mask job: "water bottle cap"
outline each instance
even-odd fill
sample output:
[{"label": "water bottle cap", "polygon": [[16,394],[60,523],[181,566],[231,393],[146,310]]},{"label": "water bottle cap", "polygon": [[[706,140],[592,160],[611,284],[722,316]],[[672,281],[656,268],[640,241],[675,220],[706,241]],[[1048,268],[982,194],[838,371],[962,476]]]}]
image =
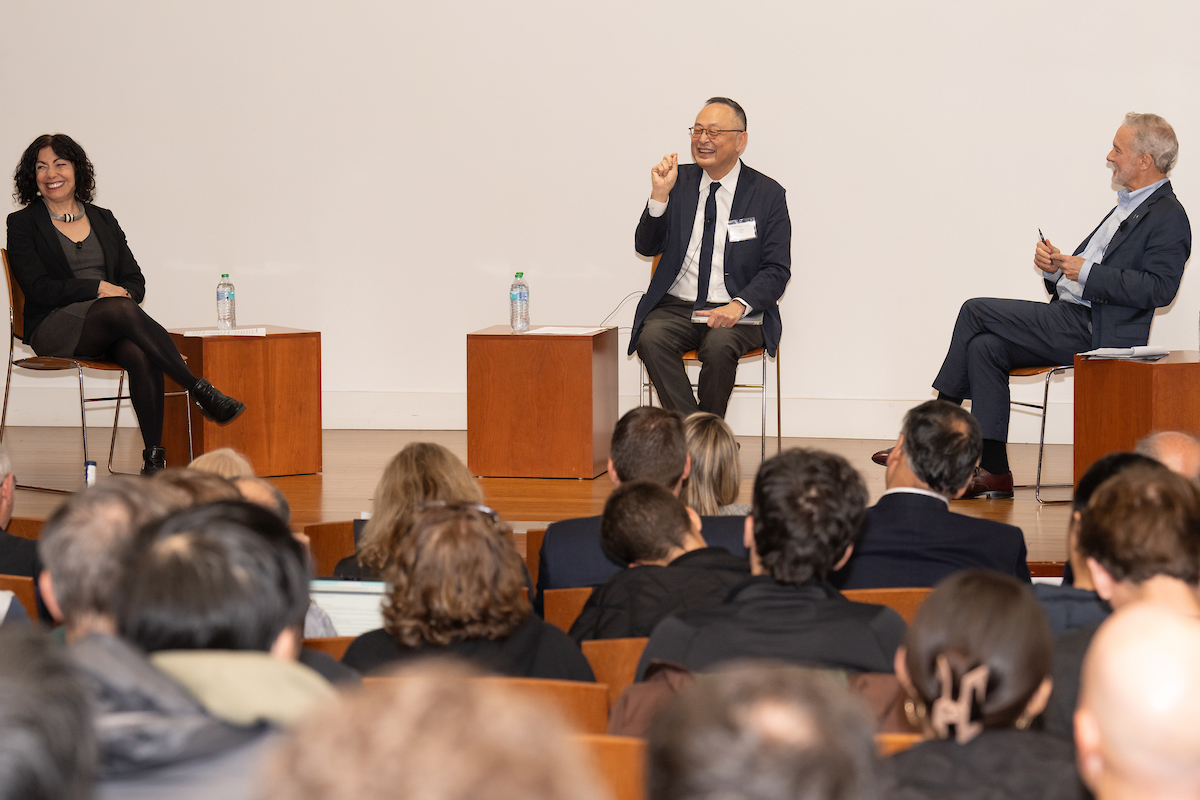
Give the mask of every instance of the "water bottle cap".
[{"label": "water bottle cap", "polygon": [[523,272],[517,272],[515,275],[515,277],[519,278],[523,277]]},{"label": "water bottle cap", "polygon": [[222,273],[221,277],[224,278],[230,277],[229,276],[229,274],[227,273]]}]

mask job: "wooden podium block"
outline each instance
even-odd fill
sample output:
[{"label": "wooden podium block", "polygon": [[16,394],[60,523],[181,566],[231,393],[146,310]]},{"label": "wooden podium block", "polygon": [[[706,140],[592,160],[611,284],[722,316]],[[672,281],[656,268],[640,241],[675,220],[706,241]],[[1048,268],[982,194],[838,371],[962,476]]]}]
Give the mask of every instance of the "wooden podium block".
[{"label": "wooden podium block", "polygon": [[1089,467],[1102,456],[1113,452],[1133,450],[1138,439],[1153,431],[1176,430],[1192,433],[1200,432],[1200,351],[1173,351],[1158,362],[1086,359],[1076,354],[1074,381],[1074,479],[1076,484]]},{"label": "wooden podium block", "polygon": [[468,469],[477,476],[590,479],[606,471],[612,430],[618,419],[617,328],[581,335],[513,334],[507,326],[495,326],[467,335]]},{"label": "wooden podium block", "polygon": [[[321,404],[321,348],[319,332],[275,326],[259,326],[267,329],[267,337],[184,337],[185,328],[169,331],[180,352],[187,356],[192,373],[209,380],[217,389],[245,403],[247,408],[237,420],[223,427],[205,419],[195,405],[187,404],[191,416],[195,455],[228,446],[246,455],[260,477],[318,473],[322,471]],[[186,466],[188,448],[184,397],[167,398],[163,437],[170,466]],[[167,378],[168,392],[180,388]]]}]

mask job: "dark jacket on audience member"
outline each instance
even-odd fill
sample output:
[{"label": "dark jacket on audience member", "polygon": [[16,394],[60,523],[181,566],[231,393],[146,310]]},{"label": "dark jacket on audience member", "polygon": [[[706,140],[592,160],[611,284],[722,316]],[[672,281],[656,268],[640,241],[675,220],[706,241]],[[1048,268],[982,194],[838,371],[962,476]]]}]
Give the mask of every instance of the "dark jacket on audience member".
[{"label": "dark jacket on audience member", "polygon": [[707,547],[683,554],[665,566],[649,565],[635,566],[617,573],[602,587],[594,591],[568,633],[577,642],[585,640],[649,636],[655,625],[667,616],[716,605],[724,600],[732,588],[750,576],[749,561],[733,555],[722,547]]},{"label": "dark jacket on audience member", "polygon": [[1038,583],[1033,585],[1033,592],[1040,604],[1049,622],[1052,635],[1057,637],[1071,630],[1101,623],[1111,614],[1111,606],[1094,591],[1080,589],[1073,586],[1059,586]]},{"label": "dark jacket on audience member", "polygon": [[38,558],[36,541],[12,535],[0,528],[0,574],[30,577],[36,577],[42,568]]},{"label": "dark jacket on audience member", "polygon": [[847,566],[830,576],[830,581],[840,589],[900,587],[932,587],[949,575],[965,569],[980,568],[1002,572],[1025,582],[1030,581],[1024,537],[1020,528],[999,522],[953,513],[943,499],[913,492],[894,492],[885,495],[868,511],[861,535]]},{"label": "dark jacket on audience member", "polygon": [[[94,633],[71,645],[68,650],[89,692],[100,749],[100,762],[95,794],[97,800],[151,798],[158,800],[198,800],[210,798],[238,800],[251,798],[262,757],[279,725],[299,718],[315,705],[335,697],[327,683],[301,665],[280,661],[266,654],[223,651],[192,651],[156,654],[149,659],[122,639]],[[229,721],[229,714],[245,717],[241,722]],[[168,670],[151,661],[161,657]]]},{"label": "dark jacket on audience member", "polygon": [[637,669],[640,681],[652,658],[681,664],[699,673],[722,662],[740,658],[767,658],[851,672],[893,672],[895,652],[907,632],[904,621],[892,608],[849,601],[828,583],[814,579],[799,585],[785,584],[767,575],[752,577],[733,589],[723,605],[666,618],[655,628]]},{"label": "dark jacket on audience member", "polygon": [[1042,727],[1046,732],[1065,739],[1074,740],[1074,714],[1077,705],[1083,661],[1088,648],[1100,625],[1096,624],[1074,629],[1058,637],[1054,643],[1052,674],[1053,684],[1052,693],[1042,717]]},{"label": "dark jacket on audience member", "polygon": [[404,646],[383,629],[376,629],[363,634],[353,641],[343,657],[343,662],[364,675],[403,661],[438,655],[454,655],[465,659],[488,671],[505,676],[543,678],[594,682],[595,678],[590,666],[577,645],[560,630],[533,614],[506,639],[483,639],[459,640],[443,646],[425,644],[415,647]]},{"label": "dark jacket on audience member", "polygon": [[1089,797],[1077,773],[1073,745],[1040,732],[1011,729],[984,730],[967,744],[957,744],[953,739],[924,741],[885,760],[882,797],[888,800],[1079,800]]},{"label": "dark jacket on audience member", "polygon": [[[564,520],[551,524],[546,531],[539,557],[539,571],[537,583],[537,597],[534,602],[535,611],[542,612],[542,593],[548,589],[591,587],[601,586],[628,565],[611,562],[604,553],[600,544],[600,516]],[[702,517],[702,536],[710,546],[721,547],[737,556],[746,557],[747,553],[744,543],[745,517],[737,516]]]}]

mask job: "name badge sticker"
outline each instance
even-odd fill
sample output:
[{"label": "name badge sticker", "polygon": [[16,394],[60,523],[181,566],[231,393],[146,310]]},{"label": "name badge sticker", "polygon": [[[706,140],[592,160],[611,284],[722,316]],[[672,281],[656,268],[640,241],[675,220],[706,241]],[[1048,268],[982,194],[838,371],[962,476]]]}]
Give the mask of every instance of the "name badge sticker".
[{"label": "name badge sticker", "polygon": [[738,242],[756,239],[756,223],[755,218],[746,218],[738,220],[730,220],[727,225],[728,238],[730,242]]}]

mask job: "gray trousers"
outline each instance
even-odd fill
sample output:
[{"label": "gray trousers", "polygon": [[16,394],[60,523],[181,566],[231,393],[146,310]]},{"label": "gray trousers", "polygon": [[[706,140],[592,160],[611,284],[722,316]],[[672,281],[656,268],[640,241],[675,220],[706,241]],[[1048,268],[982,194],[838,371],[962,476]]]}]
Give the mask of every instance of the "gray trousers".
[{"label": "gray trousers", "polygon": [[[667,295],[646,317],[638,340],[637,351],[665,408],[679,411],[686,415],[698,411],[705,411],[724,417],[735,382],[738,359],[747,352],[763,345],[762,326],[744,325],[715,329],[690,321],[694,303]],[[702,364],[698,386],[698,401],[681,358],[683,353],[695,349]],[[716,308],[722,304],[711,303],[705,308]]]}]

